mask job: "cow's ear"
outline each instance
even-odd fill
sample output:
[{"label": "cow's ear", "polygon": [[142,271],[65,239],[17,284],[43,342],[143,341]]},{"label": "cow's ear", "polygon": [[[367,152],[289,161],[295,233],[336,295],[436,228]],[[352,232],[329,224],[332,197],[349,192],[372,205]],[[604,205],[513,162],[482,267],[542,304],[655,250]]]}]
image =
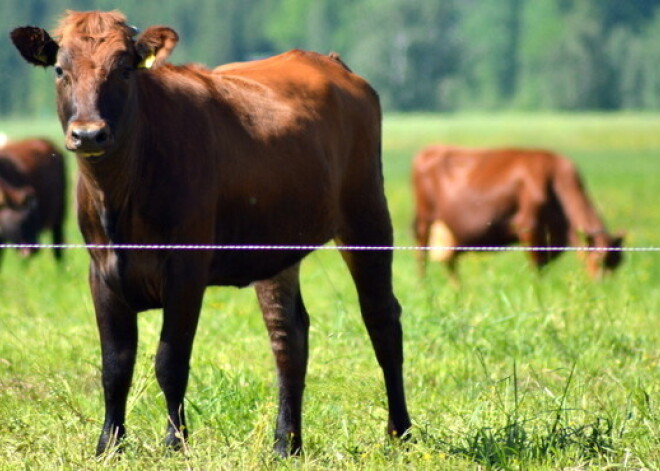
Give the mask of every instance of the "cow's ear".
[{"label": "cow's ear", "polygon": [[28,62],[37,66],[47,67],[55,64],[59,46],[44,29],[31,26],[15,28],[10,34],[11,40],[22,56]]},{"label": "cow's ear", "polygon": [[138,67],[143,68],[152,68],[157,67],[163,63],[169,56],[178,42],[179,38],[178,34],[172,28],[161,26],[153,26],[148,28],[140,34],[136,41],[136,50],[140,59]]}]

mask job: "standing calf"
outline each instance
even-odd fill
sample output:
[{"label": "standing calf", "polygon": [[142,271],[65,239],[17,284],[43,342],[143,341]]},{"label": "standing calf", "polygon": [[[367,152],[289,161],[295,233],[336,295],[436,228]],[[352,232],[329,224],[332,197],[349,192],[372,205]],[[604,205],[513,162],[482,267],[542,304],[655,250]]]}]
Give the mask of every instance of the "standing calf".
[{"label": "standing calf", "polygon": [[[548,247],[552,246],[581,245],[583,237],[588,248],[621,248],[622,237],[609,234],[589,199],[575,166],[567,159],[547,151],[518,149],[472,149],[437,145],[424,148],[413,160],[413,186],[416,200],[414,230],[418,246],[440,246],[449,248],[442,250],[420,251],[420,271],[424,272],[428,257],[447,263],[453,281],[457,283],[456,260],[460,252],[450,247],[503,246],[518,242],[530,246]],[[622,257],[620,251],[589,251],[585,256],[587,271],[594,277],[618,267]],[[560,255],[561,251],[530,251],[530,258],[539,269]]]},{"label": "standing calf", "polygon": [[[81,176],[77,188],[79,225],[87,243],[95,244],[264,244],[315,245],[334,239],[339,245],[392,245],[392,228],[384,194],[381,161],[381,112],[377,94],[367,83],[331,57],[296,50],[268,59],[213,71],[196,65],[174,66],[164,62],[178,41],[177,33],[168,27],[150,27],[137,36],[119,12],[67,12],[53,38],[42,28],[20,27],[11,32],[13,42],[27,62],[44,67],[54,66],[59,118],[65,131],[66,147],[75,153]],[[137,312],[162,307],[163,323],[156,359],[156,376],[166,398],[168,415],[166,443],[177,447],[186,436],[184,402],[192,345],[206,285],[255,285],[275,358],[279,383],[279,409],[275,434],[275,449],[282,455],[301,450],[301,409],[308,354],[308,316],[300,291],[298,266],[309,250],[130,250],[92,249],[89,277],[101,340],[106,414],[96,452],[102,453],[124,434],[126,405],[137,349]],[[404,398],[402,333],[399,304],[393,293],[391,278],[392,251],[345,251],[341,251],[357,288],[361,311],[384,376],[389,406],[389,433],[401,437],[411,426]]]}]

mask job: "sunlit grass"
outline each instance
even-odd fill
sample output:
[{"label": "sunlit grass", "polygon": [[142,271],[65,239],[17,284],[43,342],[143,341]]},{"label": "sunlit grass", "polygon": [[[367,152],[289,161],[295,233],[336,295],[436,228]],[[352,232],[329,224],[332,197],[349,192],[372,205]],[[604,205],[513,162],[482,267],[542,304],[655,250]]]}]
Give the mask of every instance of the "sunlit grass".
[{"label": "sunlit grass", "polygon": [[[185,454],[168,454],[161,446],[165,425],[164,400],[154,379],[153,360],[160,328],[160,312],[152,311],[140,314],[140,349],[129,405],[127,444],[124,455],[94,459],[93,452],[103,413],[100,379],[100,350],[86,278],[87,254],[70,250],[59,268],[46,250],[27,263],[12,252],[5,253],[0,274],[0,469],[395,469],[639,469],[660,467],[660,330],[656,328],[660,309],[660,253],[629,253],[618,275],[597,284],[588,280],[574,253],[565,254],[539,277],[531,270],[523,253],[467,254],[459,266],[465,283],[460,292],[449,287],[442,266],[431,266],[428,280],[417,278],[413,251],[395,253],[395,287],[404,310],[407,394],[414,423],[413,441],[400,446],[385,439],[386,407],[381,376],[359,314],[354,289],[337,253],[313,253],[303,265],[303,292],[312,320],[309,370],[304,408],[305,455],[284,462],[271,455],[271,444],[277,401],[275,372],[267,336],[251,289],[211,288],[207,293],[192,360],[192,373],[187,397],[192,439]],[[386,115],[384,127],[384,155],[387,189],[398,245],[411,245],[410,157],[422,146],[436,141],[468,145],[523,145],[556,149],[576,160],[598,207],[611,228],[627,230],[628,246],[660,245],[658,200],[660,136],[660,115],[437,116],[433,115]],[[0,121],[0,129],[12,135],[46,134],[62,142],[56,122]],[[66,230],[70,241],[81,240],[72,217]]]}]

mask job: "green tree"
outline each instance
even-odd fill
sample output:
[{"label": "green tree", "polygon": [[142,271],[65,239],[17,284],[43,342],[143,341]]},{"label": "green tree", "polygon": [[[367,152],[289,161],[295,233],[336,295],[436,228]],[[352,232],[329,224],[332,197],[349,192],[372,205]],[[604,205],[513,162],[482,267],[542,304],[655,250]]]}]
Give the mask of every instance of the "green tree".
[{"label": "green tree", "polygon": [[352,36],[355,42],[347,55],[352,66],[372,81],[381,94],[385,107],[404,110],[417,109],[447,109],[450,105],[443,90],[446,81],[451,79],[451,75],[455,68],[457,51],[455,37],[456,10],[454,1],[432,2],[421,0],[364,0],[353,5]]},{"label": "green tree", "polygon": [[460,63],[458,73],[461,85],[456,91],[461,107],[494,109],[493,108],[509,107],[516,91],[519,71],[518,56],[522,0],[503,0],[496,2],[489,0],[468,0],[460,3],[460,31],[458,48],[461,52],[459,58]]},{"label": "green tree", "polygon": [[[658,109],[660,105],[660,78],[658,44],[660,37],[660,0],[241,0],[181,0],[177,2],[113,0],[5,0],[0,3],[0,24],[5,32],[18,25],[35,24],[52,29],[65,9],[119,9],[140,29],[155,24],[167,24],[177,30],[182,38],[171,59],[174,63],[199,62],[210,65],[269,56],[295,47],[325,52],[338,51],[351,68],[369,80],[380,93],[385,109],[410,110],[495,109]],[[7,43],[0,50],[0,114],[28,114],[53,112],[52,73],[35,70],[23,63],[14,49]]]}]

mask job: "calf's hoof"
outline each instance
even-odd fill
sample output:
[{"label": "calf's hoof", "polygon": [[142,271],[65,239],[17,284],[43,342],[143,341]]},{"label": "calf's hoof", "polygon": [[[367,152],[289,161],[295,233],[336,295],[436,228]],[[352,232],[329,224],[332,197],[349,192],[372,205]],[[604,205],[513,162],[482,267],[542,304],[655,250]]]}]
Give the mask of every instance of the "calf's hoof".
[{"label": "calf's hoof", "polygon": [[292,433],[285,436],[276,436],[274,448],[275,453],[281,457],[286,458],[292,456],[299,456],[302,451],[302,439],[299,435],[295,435]]},{"label": "calf's hoof", "polygon": [[187,439],[187,434],[182,430],[178,430],[172,427],[171,426],[168,430],[164,440],[164,444],[167,448],[175,451],[179,451],[185,448],[185,443]]},{"label": "calf's hoof", "polygon": [[121,452],[121,442],[125,432],[123,427],[118,427],[113,430],[103,430],[98,440],[96,450],[96,456],[100,456],[109,453]]}]

